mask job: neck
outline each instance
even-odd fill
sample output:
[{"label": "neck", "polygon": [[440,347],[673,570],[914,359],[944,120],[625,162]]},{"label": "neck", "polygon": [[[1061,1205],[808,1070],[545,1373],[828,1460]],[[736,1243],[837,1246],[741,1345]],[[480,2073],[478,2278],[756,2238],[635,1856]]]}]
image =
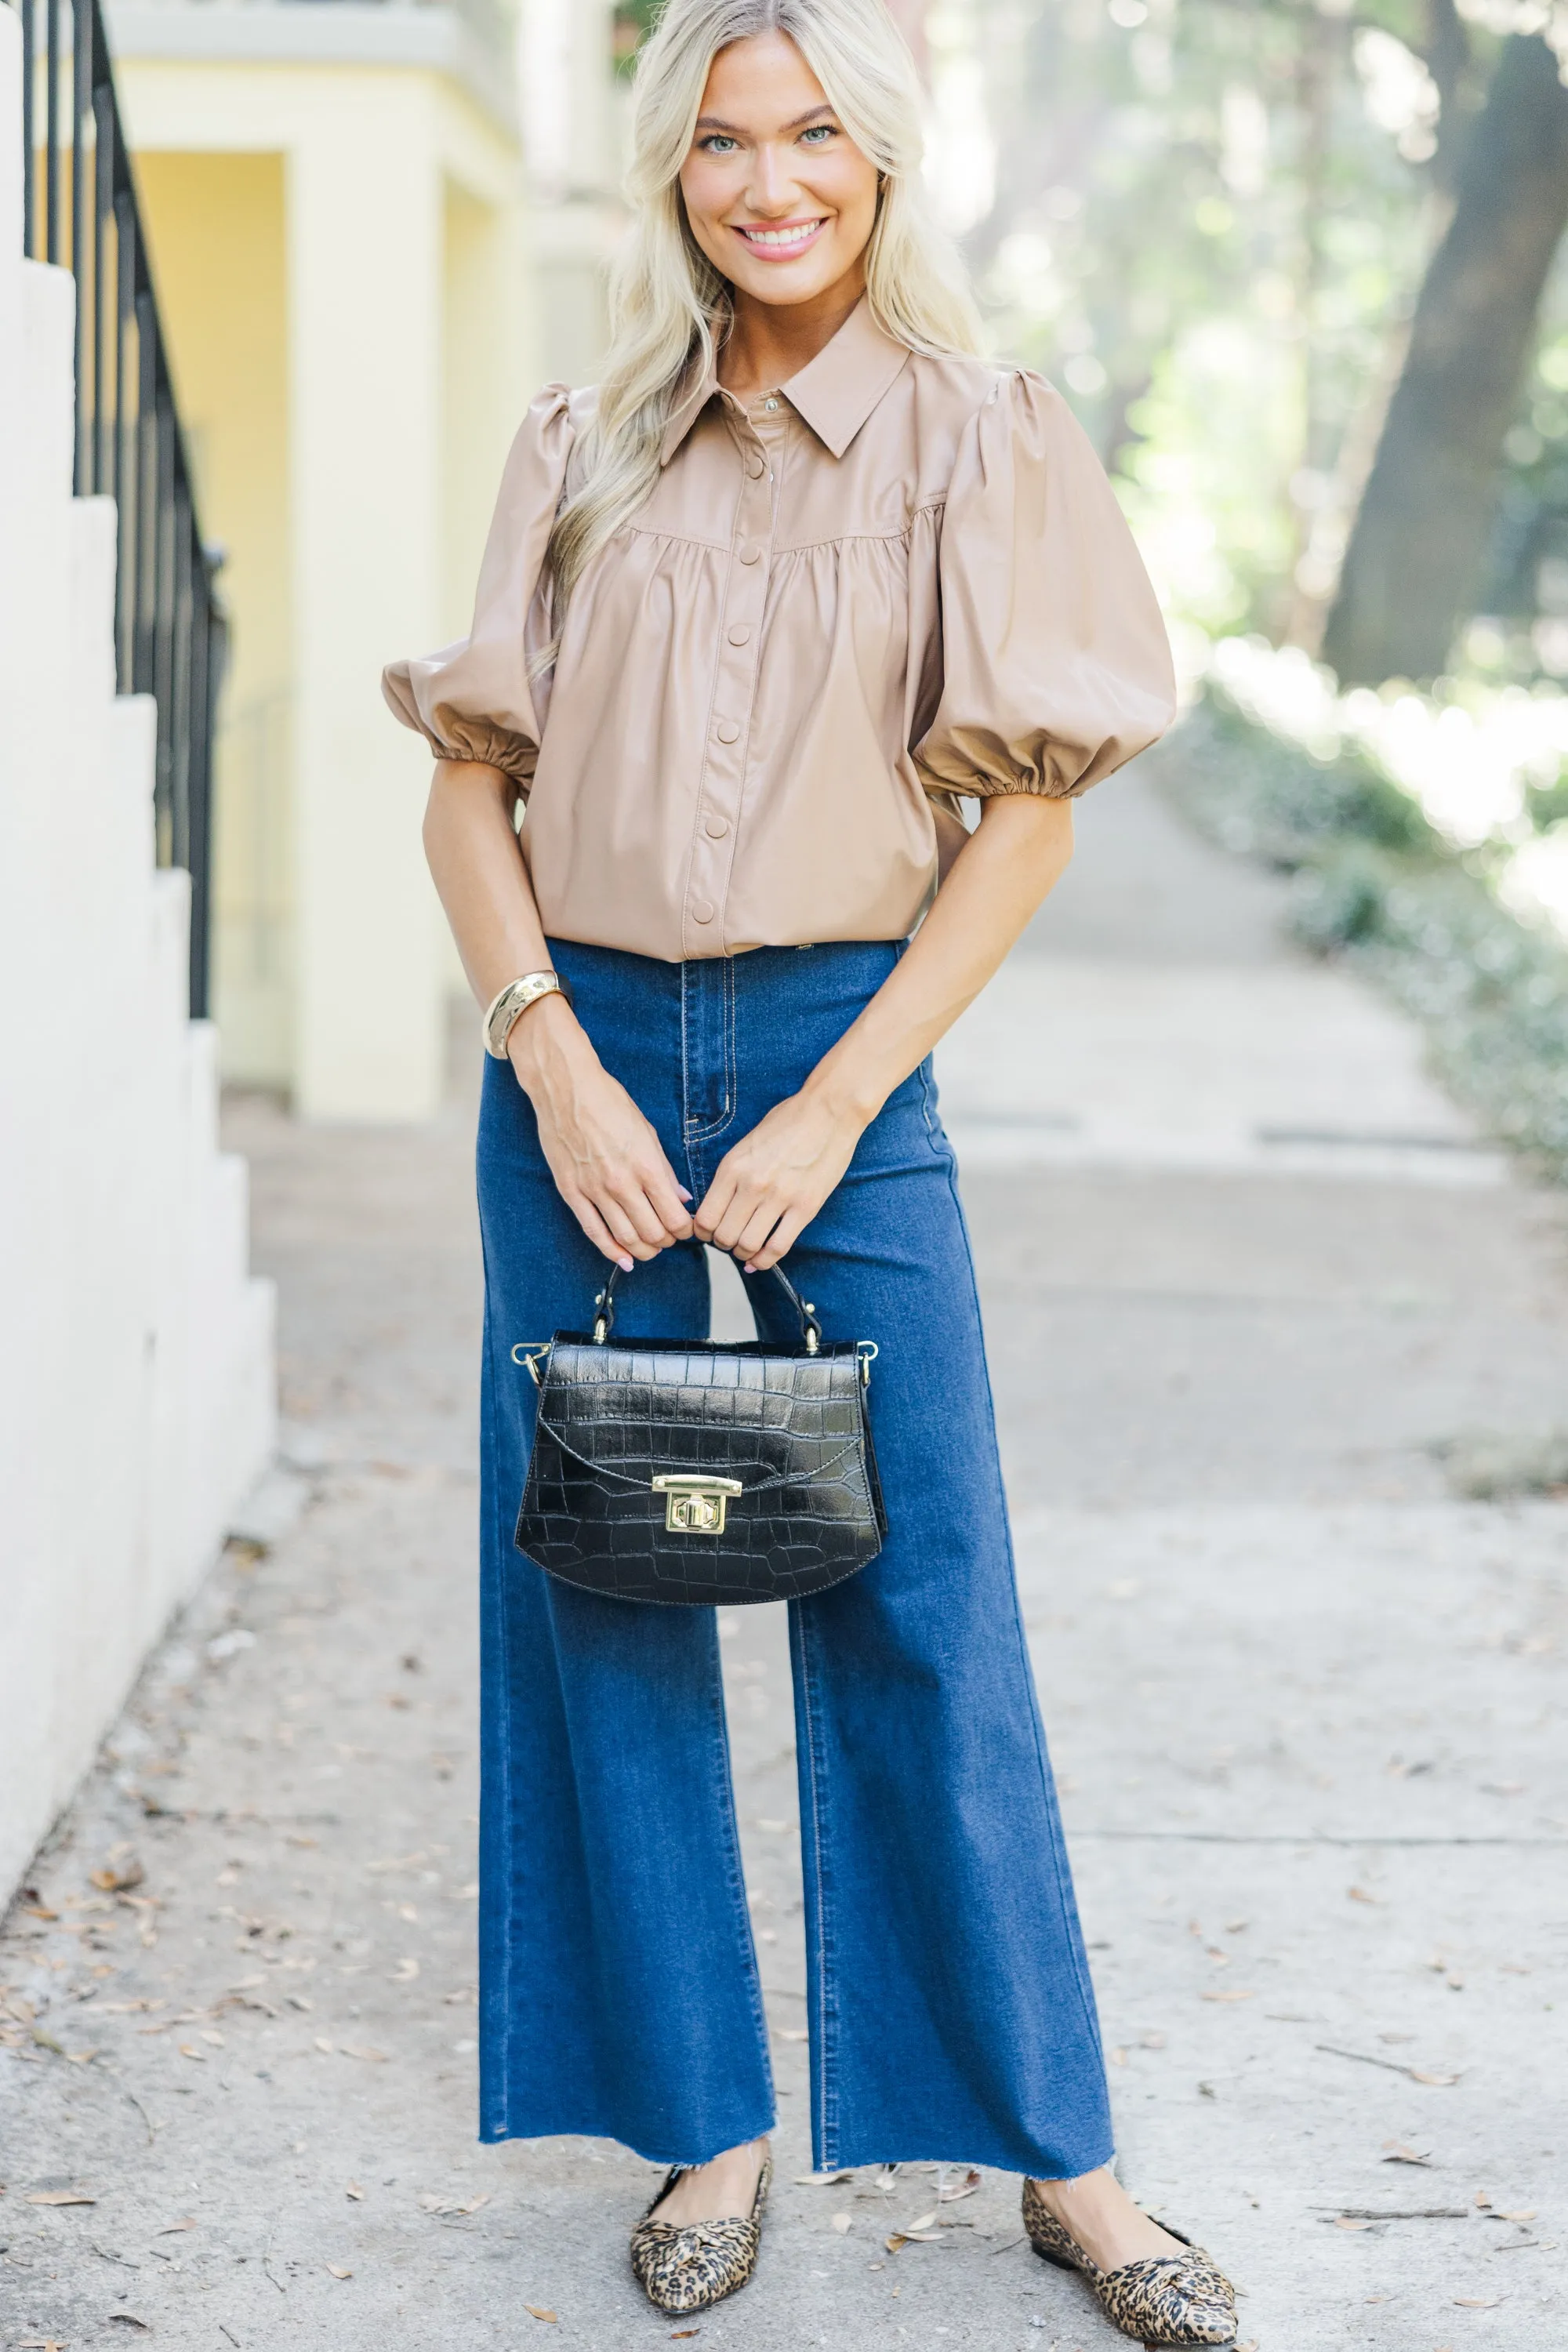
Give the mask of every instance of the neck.
[{"label": "neck", "polygon": [[816,357],[854,310],[866,288],[864,266],[858,263],[825,292],[805,302],[789,306],[763,302],[738,289],[733,291],[733,324],[718,360],[721,384],[742,399],[783,384]]}]

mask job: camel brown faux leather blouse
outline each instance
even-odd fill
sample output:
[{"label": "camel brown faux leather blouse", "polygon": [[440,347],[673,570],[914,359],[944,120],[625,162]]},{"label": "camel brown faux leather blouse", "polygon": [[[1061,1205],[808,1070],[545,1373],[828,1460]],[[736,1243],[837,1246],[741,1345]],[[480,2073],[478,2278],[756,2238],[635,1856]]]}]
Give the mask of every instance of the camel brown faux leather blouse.
[{"label": "camel brown faux leather blouse", "polygon": [[780,391],[742,405],[708,377],[694,383],[669,422],[657,488],[585,572],[571,598],[552,677],[530,684],[530,661],[553,634],[542,558],[593,397],[551,386],[533,403],[509,458],[483,562],[471,637],[432,656],[392,664],[383,683],[393,709],[444,758],[493,762],[529,795],[522,838],[546,934],[676,961],[773,945],[906,937],[931,898],[938,863],[931,796],[1081,793],[1158,737],[1174,709],[1169,647],[1152,589],[1102,469],[1063,400],[1039,377],[967,358],[924,358],[886,337],[864,300],[828,345]]}]

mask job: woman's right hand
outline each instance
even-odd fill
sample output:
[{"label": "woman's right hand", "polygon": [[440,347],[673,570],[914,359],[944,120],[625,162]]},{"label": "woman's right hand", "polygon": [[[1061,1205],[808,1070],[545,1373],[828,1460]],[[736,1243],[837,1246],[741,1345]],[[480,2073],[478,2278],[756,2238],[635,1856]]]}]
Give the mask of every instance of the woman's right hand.
[{"label": "woman's right hand", "polygon": [[536,1113],[542,1148],[562,1197],[594,1245],[625,1272],[693,1233],[689,1192],[679,1184],[652,1126],[623,1086],[605,1070],[576,1017],[561,995],[549,995],[529,1007],[514,1024],[508,1044],[509,1059]]}]

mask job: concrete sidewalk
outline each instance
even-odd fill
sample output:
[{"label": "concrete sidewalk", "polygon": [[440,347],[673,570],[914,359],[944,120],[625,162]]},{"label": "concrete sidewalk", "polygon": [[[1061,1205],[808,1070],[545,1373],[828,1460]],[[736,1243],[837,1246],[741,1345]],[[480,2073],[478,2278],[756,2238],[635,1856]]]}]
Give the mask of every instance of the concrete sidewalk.
[{"label": "concrete sidewalk", "polygon": [[[1194,841],[1132,774],[1085,804],[1080,856],[1059,896],[939,1061],[982,1273],[1023,1590],[1103,2009],[1126,2179],[1142,2198],[1212,2246],[1244,2287],[1242,2341],[1276,2352],[1373,2346],[1396,2352],[1555,2352],[1568,2328],[1563,2021],[1568,2013],[1568,1769],[1562,1748],[1568,1510],[1452,1502],[1435,1447],[1478,1426],[1529,1432],[1564,1418],[1565,1202],[1517,1185],[1422,1076],[1417,1040],[1384,1007],[1281,945],[1274,886]],[[464,1108],[421,1135],[303,1132],[252,1102],[235,1107],[232,1139],[252,1156],[260,1265],[281,1280],[291,1477],[274,1493],[271,1548],[237,1546],[154,1669],[5,1933],[0,2343],[99,2347],[149,2335],[172,2347],[640,2347],[678,2335],[635,2291],[623,2245],[654,2171],[612,2146],[473,2144],[474,1384],[479,1297]],[[1079,2286],[1020,2244],[1015,2181],[921,2168],[797,2186],[809,2166],[792,1724],[781,1623],[766,1610],[721,1622],[748,1864],[778,2056],[780,2184],[755,2284],[692,2326],[714,2347],[1095,2352],[1117,2341]],[[885,2242],[935,2211],[931,2242]]]}]

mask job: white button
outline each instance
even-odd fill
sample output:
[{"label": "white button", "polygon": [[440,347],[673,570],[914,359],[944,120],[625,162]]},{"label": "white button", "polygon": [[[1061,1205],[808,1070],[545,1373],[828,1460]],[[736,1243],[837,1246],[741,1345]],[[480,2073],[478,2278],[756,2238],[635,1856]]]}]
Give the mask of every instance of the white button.
[{"label": "white button", "polygon": [[704,829],[708,835],[716,840],[724,837],[730,829],[728,820],[716,813],[710,813],[704,818]]},{"label": "white button", "polygon": [[740,549],[740,561],[745,564],[754,564],[760,560],[762,549],[754,543],[748,543]]},{"label": "white button", "polygon": [[715,911],[712,903],[705,899],[699,899],[692,902],[690,910],[695,920],[700,923],[706,924],[711,921]]},{"label": "white button", "polygon": [[724,719],[718,722],[715,730],[721,742],[731,745],[737,740],[741,730],[738,725],[731,720]]},{"label": "white button", "polygon": [[748,643],[751,634],[750,626],[745,625],[738,625],[731,627],[728,633],[729,641],[731,646],[742,646]]},{"label": "white button", "polygon": [[764,404],[765,409],[770,412],[776,411],[779,405],[778,400],[773,397],[768,397]]}]

